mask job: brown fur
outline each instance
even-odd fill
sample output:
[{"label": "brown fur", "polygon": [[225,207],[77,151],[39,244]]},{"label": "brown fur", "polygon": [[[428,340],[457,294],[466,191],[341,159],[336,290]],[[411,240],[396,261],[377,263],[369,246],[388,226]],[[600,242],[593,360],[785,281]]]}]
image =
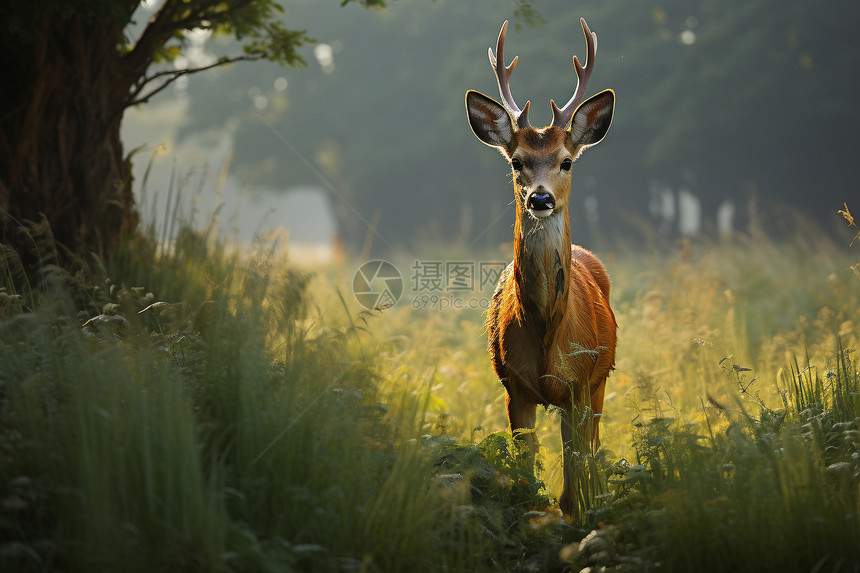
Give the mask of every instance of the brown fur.
[{"label": "brown fur", "polygon": [[[608,131],[614,108],[614,92],[608,89],[583,102],[574,113],[570,131],[554,125],[546,128],[514,127],[514,119],[499,103],[473,90],[466,95],[467,115],[474,134],[483,142],[500,150],[513,167],[516,214],[513,261],[502,274],[489,307],[486,324],[493,366],[506,390],[506,404],[510,426],[514,436],[527,442],[532,462],[537,449],[534,431],[537,405],[562,407],[567,413],[560,424],[564,449],[564,489],[559,501],[565,514],[578,511],[571,494],[570,448],[575,447],[572,420],[574,405],[582,413],[589,406],[595,415],[591,433],[582,428],[582,441],[595,449],[599,447],[599,416],[602,412],[606,378],[614,367],[617,325],[609,302],[610,280],[602,263],[591,252],[570,243],[569,207],[571,183],[571,164],[584,149],[600,142]],[[535,196],[534,212],[529,210],[528,196]]]},{"label": "brown fur", "polygon": [[[566,408],[570,406],[570,383],[576,388],[588,387],[593,395],[604,384],[609,373],[614,368],[617,324],[609,302],[609,277],[598,257],[584,248],[568,243],[571,263],[565,274],[568,289],[553,302],[549,315],[542,314],[529,298],[520,294],[528,288],[529,276],[517,272],[517,260],[511,263],[501,277],[488,309],[486,325],[489,335],[489,349],[495,371],[508,391],[520,394],[527,402],[547,406],[552,405]],[[573,357],[563,356],[575,353],[578,349],[597,350],[596,359],[589,353],[580,353]],[[599,414],[602,410],[602,402],[591,407]],[[595,448],[598,442],[597,424],[595,424]]]},{"label": "brown fur", "polygon": [[[606,378],[614,367],[617,325],[609,302],[610,284],[608,274],[599,259],[589,251],[570,242],[569,210],[570,178],[568,171],[567,181],[551,181],[560,211],[552,215],[553,223],[532,217],[524,206],[523,174],[515,179],[516,213],[514,259],[501,276],[488,310],[486,324],[493,367],[506,389],[506,403],[512,431],[534,428],[536,405],[557,406],[570,411],[574,400],[580,409],[589,405],[595,414],[601,415]],[[579,150],[571,143],[568,132],[557,128],[538,130],[527,128],[518,131],[511,155],[527,159],[535,169],[540,162],[554,163],[559,148],[575,156]],[[566,514],[573,511],[569,481],[565,470],[565,488],[560,501]],[[599,445],[599,416],[593,422],[593,435],[585,437],[595,450]],[[538,447],[533,434],[524,434],[533,456]],[[573,435],[563,420],[562,433],[566,443]]]}]

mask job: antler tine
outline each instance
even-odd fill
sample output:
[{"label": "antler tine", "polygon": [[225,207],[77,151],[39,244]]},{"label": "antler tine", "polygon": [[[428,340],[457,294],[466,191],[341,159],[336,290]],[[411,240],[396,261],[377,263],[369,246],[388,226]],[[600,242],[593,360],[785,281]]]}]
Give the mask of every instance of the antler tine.
[{"label": "antler tine", "polygon": [[553,113],[553,119],[552,126],[565,128],[570,121],[576,108],[583,102],[589,80],[594,68],[597,48],[597,37],[595,33],[591,32],[584,18],[580,18],[580,22],[586,39],[587,51],[585,66],[581,64],[576,56],[572,57],[578,81],[575,93],[562,109],[558,108],[552,99],[551,106]]},{"label": "antler tine", "polygon": [[511,93],[509,82],[510,82],[510,77],[518,62],[518,57],[515,56],[510,66],[505,66],[504,53],[504,45],[508,23],[507,19],[503,24],[497,41],[496,54],[494,54],[492,48],[488,48],[488,53],[491,66],[496,76],[501,97],[506,108],[515,118],[519,128],[528,127],[528,111],[530,102],[527,102],[522,110],[517,105]]}]

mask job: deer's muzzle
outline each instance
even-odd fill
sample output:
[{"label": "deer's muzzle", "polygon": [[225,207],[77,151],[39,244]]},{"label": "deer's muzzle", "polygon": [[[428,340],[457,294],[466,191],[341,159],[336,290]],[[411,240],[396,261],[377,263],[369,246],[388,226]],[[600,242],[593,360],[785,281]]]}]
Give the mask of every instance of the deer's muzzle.
[{"label": "deer's muzzle", "polygon": [[545,217],[551,215],[555,207],[555,197],[550,193],[539,191],[537,191],[532,193],[527,197],[526,206],[532,215],[539,217]]}]

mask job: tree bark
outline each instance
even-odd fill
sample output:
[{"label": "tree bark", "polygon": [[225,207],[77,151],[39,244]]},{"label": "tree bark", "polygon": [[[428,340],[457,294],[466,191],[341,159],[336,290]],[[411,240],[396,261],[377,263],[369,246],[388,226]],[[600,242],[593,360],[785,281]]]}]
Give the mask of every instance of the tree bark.
[{"label": "tree bark", "polygon": [[106,21],[101,25],[86,22],[82,17],[47,16],[25,33],[0,35],[0,49],[15,56],[3,57],[0,67],[5,86],[0,94],[0,242],[14,247],[28,269],[50,262],[67,263],[76,258],[86,260],[92,251],[103,257],[113,252],[123,232],[133,232],[138,220],[130,184],[131,175],[120,137],[120,124],[129,93],[131,70],[123,70],[118,49],[122,29],[116,22]]}]

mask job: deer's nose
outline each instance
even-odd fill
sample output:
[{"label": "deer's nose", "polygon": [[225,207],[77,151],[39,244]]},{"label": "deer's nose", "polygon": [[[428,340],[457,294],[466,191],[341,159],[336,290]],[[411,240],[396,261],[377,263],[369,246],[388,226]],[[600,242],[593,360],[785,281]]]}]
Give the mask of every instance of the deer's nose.
[{"label": "deer's nose", "polygon": [[544,212],[553,210],[555,206],[555,201],[552,194],[542,191],[535,191],[528,196],[527,201],[527,208],[533,211]]}]

